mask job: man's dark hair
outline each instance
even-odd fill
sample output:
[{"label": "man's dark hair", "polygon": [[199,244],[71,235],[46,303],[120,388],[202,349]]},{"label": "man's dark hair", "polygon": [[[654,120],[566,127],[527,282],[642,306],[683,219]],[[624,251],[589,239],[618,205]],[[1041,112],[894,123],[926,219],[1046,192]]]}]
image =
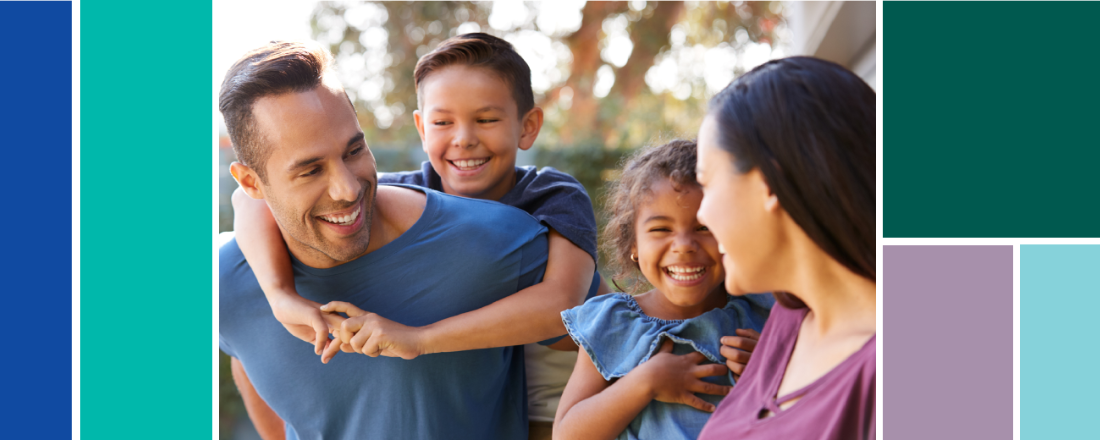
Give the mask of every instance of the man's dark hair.
[{"label": "man's dark hair", "polygon": [[436,49],[420,58],[414,70],[414,83],[418,96],[418,107],[424,106],[420,88],[423,82],[431,73],[451,65],[462,65],[485,68],[491,71],[511,86],[514,100],[517,104],[518,116],[521,118],[534,107],[530,69],[528,65],[509,42],[486,33],[469,33],[450,38],[442,42]]},{"label": "man's dark hair", "polygon": [[270,148],[264,145],[265,141],[257,129],[252,110],[253,104],[262,97],[292,92],[303,92],[312,90],[320,85],[324,74],[331,64],[332,56],[317,44],[301,42],[272,42],[246,54],[231,67],[223,81],[220,92],[219,106],[227,127],[237,160],[254,170],[263,182],[265,178],[265,166],[271,152]]},{"label": "man's dark hair", "polygon": [[[855,273],[870,280],[875,281],[876,217],[876,93],[859,77],[835,63],[809,57],[791,57],[768,62],[741,76],[712,99],[709,112],[717,122],[720,147],[733,155],[736,172],[744,173],[758,167],[786,212],[824,252]],[[806,305],[790,293],[776,293],[777,301],[789,308],[800,308]]]}]

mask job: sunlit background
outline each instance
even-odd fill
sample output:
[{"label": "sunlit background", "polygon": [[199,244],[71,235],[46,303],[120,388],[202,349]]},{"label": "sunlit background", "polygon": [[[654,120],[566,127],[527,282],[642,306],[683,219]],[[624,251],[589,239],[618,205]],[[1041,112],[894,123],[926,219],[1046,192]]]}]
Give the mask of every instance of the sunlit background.
[{"label": "sunlit background", "polygon": [[[232,210],[228,197],[237,186],[227,170],[234,157],[221,117],[216,110],[216,93],[226,71],[244,52],[273,40],[315,40],[329,48],[336,58],[336,70],[358,112],[358,118],[381,172],[413,170],[425,159],[411,116],[417,105],[412,73],[417,60],[447,38],[467,32],[486,32],[510,41],[531,67],[536,104],[545,110],[545,122],[533,149],[517,155],[517,165],[552,166],[578,178],[591,195],[602,226],[603,185],[616,176],[620,159],[634,149],[678,138],[694,138],[705,112],[707,100],[739,75],[768,60],[793,55],[813,55],[845,65],[876,89],[875,2],[591,2],[563,0],[548,2],[342,2],[239,1],[214,3],[213,67],[214,117],[218,126],[220,231],[232,230]],[[223,353],[220,392],[221,438],[259,439],[246,416],[228,370],[228,359]]]}]

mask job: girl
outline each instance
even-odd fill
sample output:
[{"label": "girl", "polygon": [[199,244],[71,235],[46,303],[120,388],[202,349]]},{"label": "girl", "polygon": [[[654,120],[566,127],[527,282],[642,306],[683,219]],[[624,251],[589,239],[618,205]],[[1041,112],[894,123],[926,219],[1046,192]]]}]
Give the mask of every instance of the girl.
[{"label": "girl", "polygon": [[733,297],[726,293],[718,245],[710,231],[695,218],[703,194],[695,180],[696,146],[694,142],[676,141],[639,153],[626,166],[610,197],[611,219],[605,230],[605,242],[621,276],[641,273],[654,289],[636,296],[620,293],[593,298],[583,305],[563,312],[561,317],[572,339],[583,349],[561,399],[556,416],[554,438],[695,439],[718,402],[734,383],[719,352],[718,337],[736,332],[751,343],[762,329],[774,300],[770,294]]},{"label": "girl", "polygon": [[730,292],[772,290],[781,306],[774,309],[736,393],[723,401],[699,439],[863,439],[875,437],[876,322],[875,223],[876,150],[875,93],[864,81],[837,64],[804,56],[770,61],[739,78],[712,99],[711,108],[700,129],[698,177],[705,195],[698,215],[728,252],[723,259]]}]

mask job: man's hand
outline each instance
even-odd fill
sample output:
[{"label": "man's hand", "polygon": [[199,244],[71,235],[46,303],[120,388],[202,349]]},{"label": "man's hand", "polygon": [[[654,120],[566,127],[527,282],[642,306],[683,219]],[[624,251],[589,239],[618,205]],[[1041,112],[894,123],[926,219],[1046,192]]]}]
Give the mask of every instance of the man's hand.
[{"label": "man's hand", "polygon": [[[406,326],[386,319],[376,314],[366,312],[347,302],[333,301],[321,307],[321,311],[344,313],[349,317],[339,327],[339,338],[341,343],[350,346],[353,351],[373,357],[379,356],[396,357],[411,359],[423,354],[422,331],[418,328]],[[323,354],[322,361],[327,362]],[[335,349],[325,350],[332,351],[335,355]]]},{"label": "man's hand", "polygon": [[738,381],[748,363],[761,335],[753,329],[738,329],[735,331],[738,336],[726,336],[721,338],[722,347],[720,347],[720,354],[727,359],[726,364],[729,369]]},{"label": "man's hand", "polygon": [[672,355],[673,344],[672,340],[666,340],[656,354],[629,374],[642,374],[649,386],[654,399],[663,402],[685,404],[705,412],[713,412],[715,407],[692,393],[727,395],[731,387],[703,381],[701,377],[725,375],[727,368],[720,364],[698,365],[706,359],[702,353],[694,352],[684,355]]},{"label": "man's hand", "polygon": [[272,301],[271,305],[274,317],[294,336],[306,342],[314,344],[315,354],[321,355],[328,342],[328,335],[339,329],[341,324],[346,319],[334,313],[326,313],[321,311],[320,304],[295,295],[282,295],[276,300]]}]

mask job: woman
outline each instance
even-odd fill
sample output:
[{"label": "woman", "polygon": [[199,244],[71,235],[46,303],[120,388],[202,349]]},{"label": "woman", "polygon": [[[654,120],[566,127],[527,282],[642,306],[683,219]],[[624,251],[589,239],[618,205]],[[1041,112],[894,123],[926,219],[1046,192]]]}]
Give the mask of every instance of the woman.
[{"label": "woman", "polygon": [[[715,97],[699,132],[698,179],[705,190],[698,217],[714,234],[721,246],[729,293],[774,291],[781,307],[775,307],[737,387],[720,404],[699,439],[846,439],[875,437],[875,376],[876,372],[875,221],[875,94],[860,78],[834,63],[807,57],[794,57],[771,61],[740,77]],[[745,338],[724,337],[722,355],[733,360]]]}]

